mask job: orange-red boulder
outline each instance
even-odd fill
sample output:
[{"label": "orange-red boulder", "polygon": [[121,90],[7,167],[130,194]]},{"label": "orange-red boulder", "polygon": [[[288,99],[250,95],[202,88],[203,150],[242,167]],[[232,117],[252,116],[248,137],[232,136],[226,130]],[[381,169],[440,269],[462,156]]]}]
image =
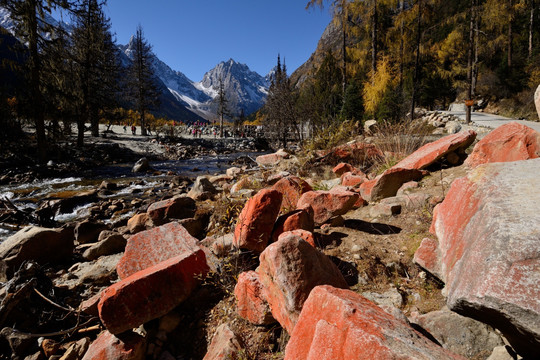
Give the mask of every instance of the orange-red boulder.
[{"label": "orange-red boulder", "polygon": [[304,303],[314,286],[326,284],[341,288],[348,288],[346,281],[335,264],[325,255],[317,250],[311,245],[298,236],[288,236],[267,247],[260,257],[260,266],[256,269],[263,287],[263,296],[268,301],[274,318],[291,334]]},{"label": "orange-red boulder", "polygon": [[409,169],[416,169],[420,170],[425,169],[430,165],[434,163],[448,154],[453,153],[457,153],[464,154],[464,152],[474,141],[477,134],[472,130],[467,130],[455,134],[449,135],[433,142],[427,144],[421,147],[394,166],[394,168]]},{"label": "orange-red boulder", "polygon": [[179,219],[192,218],[196,212],[196,202],[191,197],[181,195],[170,199],[159,201],[150,205],[147,210],[148,217],[152,221],[154,225],[160,225],[170,221],[173,219]]},{"label": "orange-red boulder", "polygon": [[340,177],[345,173],[349,172],[353,172],[355,169],[353,166],[347,163],[340,163],[334,167],[332,171],[339,177]]},{"label": "orange-red boulder", "polygon": [[444,359],[465,360],[460,356],[452,353],[444,349],[417,332],[405,322],[399,320],[359,294],[349,290],[337,289],[330,286],[317,286],[312,291],[304,305],[296,326],[286,347],[285,360],[331,360],[338,359],[342,360],[371,359],[383,360]]},{"label": "orange-red boulder", "polygon": [[98,337],[90,346],[84,356],[82,360],[141,360],[145,359],[145,338],[137,333],[131,332],[127,332],[116,336],[107,331],[103,331]]},{"label": "orange-red boulder", "polygon": [[176,222],[172,222],[167,224],[138,233],[132,236],[128,239],[124,254],[118,263],[116,269],[120,278],[123,279],[139,271],[140,271],[188,251],[198,250],[198,240],[189,234],[187,230],[181,225]]},{"label": "orange-red boulder", "polygon": [[222,324],[217,329],[208,348],[208,350],[203,360],[217,360],[236,359],[240,358],[239,354],[243,347],[238,336],[235,334],[227,324]]},{"label": "orange-red boulder", "polygon": [[540,186],[540,159],[531,160],[479,165],[465,177],[454,181],[444,201],[435,208],[431,230],[438,236],[442,280],[446,283],[447,305],[451,310],[476,319],[498,328],[519,354],[526,358],[538,353],[540,346],[540,251],[540,194],[537,190]]},{"label": "orange-red boulder", "polygon": [[204,251],[200,250],[185,253],[138,272],[118,282],[103,290],[98,307],[100,319],[109,332],[118,334],[133,328],[166,314],[188,297],[198,284],[200,278],[205,276],[209,270]]},{"label": "orange-red boulder", "polygon": [[341,181],[342,179],[341,185],[346,186],[356,187],[360,185],[364,182],[368,180],[367,176],[364,174],[360,172],[345,172],[341,177]]},{"label": "orange-red boulder", "polygon": [[317,242],[313,233],[310,231],[305,230],[301,229],[296,229],[298,230],[286,231],[279,235],[278,240],[278,241],[287,237],[291,236],[295,237],[299,237],[301,238],[314,247],[317,247]]},{"label": "orange-red boulder", "polygon": [[262,166],[270,166],[275,165],[281,161],[281,160],[289,158],[289,154],[285,151],[282,149],[280,149],[275,153],[265,155],[261,155],[257,157],[255,159],[257,163],[258,164]]},{"label": "orange-red boulder", "polygon": [[532,159],[540,157],[540,133],[535,130],[516,122],[512,122],[499,127],[488,134],[476,144],[472,152],[466,160],[466,164],[471,167],[475,167],[481,164],[496,162],[507,162]]},{"label": "orange-red boulder", "polygon": [[257,253],[262,252],[266,247],[270,238],[273,227],[280,210],[283,197],[282,193],[273,189],[264,189],[248,200],[238,218],[235,230],[233,243],[235,247],[251,250]]},{"label": "orange-red boulder", "polygon": [[262,291],[262,285],[260,282],[258,273],[254,271],[247,271],[249,272],[244,272],[239,275],[237,284],[234,290],[234,294],[237,301],[237,312],[240,317],[256,325],[267,325],[275,322],[275,320],[272,316],[268,302],[264,299]]},{"label": "orange-red boulder", "polygon": [[281,216],[276,220],[272,234],[272,242],[275,242],[282,233],[289,231],[300,229],[306,230],[310,232],[314,231],[314,214],[312,209],[313,208],[309,207],[307,208],[295,210]]},{"label": "orange-red boulder", "polygon": [[283,196],[283,198],[280,211],[283,213],[291,211],[296,209],[296,205],[298,201],[302,194],[308,191],[312,190],[311,186],[304,180],[295,176],[289,176],[284,178],[283,178],[273,185],[272,189],[279,191]]},{"label": "orange-red boulder", "polygon": [[311,206],[314,212],[314,221],[316,226],[320,226],[332,218],[341,215],[343,215],[353,208],[359,197],[359,194],[353,192],[339,189],[335,191],[310,191],[303,194],[297,204],[297,208],[299,209]]},{"label": "orange-red boulder", "polygon": [[440,252],[438,246],[438,241],[433,239],[428,238],[424,238],[421,243],[419,247],[416,251],[414,255],[414,262],[418,265],[426,270],[433,275],[440,279],[443,279],[440,260],[441,260]]},{"label": "orange-red boulder", "polygon": [[368,201],[375,201],[395,196],[402,185],[408,182],[420,180],[423,175],[422,171],[415,169],[410,169],[393,167],[387,170],[382,174],[376,177],[375,179],[366,181],[360,185],[360,189],[362,198]]}]

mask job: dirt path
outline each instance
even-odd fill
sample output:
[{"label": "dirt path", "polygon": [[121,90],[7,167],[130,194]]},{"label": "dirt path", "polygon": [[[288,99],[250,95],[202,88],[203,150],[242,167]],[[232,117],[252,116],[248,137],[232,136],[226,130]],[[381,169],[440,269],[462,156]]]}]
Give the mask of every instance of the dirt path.
[{"label": "dirt path", "polygon": [[[540,122],[536,122],[525,120],[512,119],[497,115],[486,113],[476,112],[471,113],[471,119],[473,123],[479,126],[485,127],[489,128],[494,129],[507,123],[515,121],[525,125],[536,130],[540,132]],[[466,115],[464,111],[447,111],[442,113],[453,115],[459,117],[463,120],[465,120]]]}]

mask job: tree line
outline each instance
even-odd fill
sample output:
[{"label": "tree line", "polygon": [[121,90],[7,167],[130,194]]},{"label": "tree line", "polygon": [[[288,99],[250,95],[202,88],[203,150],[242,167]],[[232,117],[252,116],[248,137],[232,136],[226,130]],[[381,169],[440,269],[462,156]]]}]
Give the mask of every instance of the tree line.
[{"label": "tree line", "polygon": [[[310,0],[306,8],[329,7],[334,15],[332,24],[335,28],[334,47],[321,54],[307,76],[279,79],[278,74],[283,78],[283,69],[278,60],[278,69],[270,90],[267,105],[256,117],[260,118],[277,142],[284,137],[274,130],[283,128],[284,122],[290,137],[308,124],[312,132],[324,131],[346,120],[382,119],[396,121],[414,117],[414,108],[444,109],[454,100],[491,100],[511,99],[507,102],[518,114],[534,114],[533,92],[540,83],[540,61],[539,40],[540,34],[538,0],[458,0],[454,1],[434,0]],[[290,103],[283,106],[284,97]]]},{"label": "tree line", "polygon": [[[39,160],[46,161],[49,142],[56,140],[63,133],[70,133],[73,123],[77,129],[77,146],[82,147],[87,123],[93,136],[99,136],[99,119],[113,119],[123,112],[118,111],[118,107],[134,107],[137,111],[143,135],[146,134],[146,121],[149,111],[157,105],[158,93],[151,64],[151,47],[144,37],[140,24],[132,41],[133,45],[132,60],[127,68],[121,65],[120,53],[111,30],[111,23],[103,11],[106,1],[90,0],[0,0],[0,6],[8,10],[15,25],[15,41],[3,28],[0,37],[3,54],[0,72],[7,80],[0,87],[0,126],[5,130],[3,137],[12,137],[21,130],[21,119],[29,120],[35,128]],[[71,17],[73,28],[68,31],[63,24],[55,25],[49,20],[52,13],[60,11]]]}]

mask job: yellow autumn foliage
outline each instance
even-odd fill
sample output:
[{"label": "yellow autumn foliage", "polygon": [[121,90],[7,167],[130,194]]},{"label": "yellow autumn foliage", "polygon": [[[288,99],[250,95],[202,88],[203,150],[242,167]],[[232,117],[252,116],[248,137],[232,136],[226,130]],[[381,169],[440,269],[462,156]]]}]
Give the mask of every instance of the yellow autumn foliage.
[{"label": "yellow autumn foliage", "polygon": [[363,88],[362,95],[366,112],[372,114],[376,111],[379,105],[383,99],[386,91],[395,85],[396,78],[397,78],[388,58],[383,56],[377,63],[377,71],[373,74],[370,75],[370,80],[366,81]]}]

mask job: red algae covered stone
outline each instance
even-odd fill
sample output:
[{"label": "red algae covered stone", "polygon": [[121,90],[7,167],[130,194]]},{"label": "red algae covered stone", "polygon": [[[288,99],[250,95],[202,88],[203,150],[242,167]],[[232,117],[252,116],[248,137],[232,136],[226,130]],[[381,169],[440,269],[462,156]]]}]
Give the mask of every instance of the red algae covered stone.
[{"label": "red algae covered stone", "polygon": [[118,274],[121,279],[127,278],[128,276],[188,251],[190,251],[198,249],[198,240],[191,236],[185,228],[176,222],[172,222],[167,224],[138,233],[132,236],[128,239],[125,251],[116,268]]},{"label": "red algae covered stone", "polygon": [[209,269],[204,251],[200,249],[198,250],[184,253],[134,274],[110,286],[102,291],[98,307],[100,319],[109,332],[118,334],[131,329],[166,314],[188,297],[198,284],[200,279],[208,273]]},{"label": "red algae covered stone", "polygon": [[82,360],[141,360],[145,359],[145,341],[144,337],[133,332],[127,332],[118,336],[118,337],[105,330],[98,337],[90,346],[86,352]]},{"label": "red algae covered stone", "polygon": [[311,206],[314,212],[314,221],[316,226],[320,226],[335,216],[343,215],[352,209],[359,197],[359,194],[353,192],[344,190],[336,191],[312,191],[304,193],[297,203],[297,208],[299,209]]},{"label": "red algae covered stone", "polygon": [[250,250],[260,254],[267,246],[276,220],[280,210],[283,197],[282,193],[273,189],[264,189],[248,200],[238,218],[235,230],[233,243],[235,247]]},{"label": "red algae covered stone", "polygon": [[260,264],[257,270],[263,289],[264,298],[268,301],[274,318],[291,334],[304,303],[314,286],[326,284],[341,288],[349,288],[346,282],[336,265],[325,255],[298,236],[287,236],[269,246],[260,256]]},{"label": "red algae covered stone", "polygon": [[305,180],[295,176],[290,176],[283,178],[273,185],[272,189],[279,191],[283,196],[280,212],[288,212],[296,209],[296,205],[298,201],[302,194],[313,189],[311,187]]},{"label": "red algae covered stone", "polygon": [[470,167],[475,167],[481,164],[496,162],[508,162],[538,158],[540,155],[540,133],[522,124],[516,122],[512,122],[499,127],[488,134],[476,144],[472,152],[467,159],[465,163]]},{"label": "red algae covered stone", "polygon": [[259,279],[259,275],[254,271],[248,271],[240,274],[234,290],[234,294],[237,301],[237,312],[240,317],[256,325],[267,325],[275,322],[275,320],[272,316],[268,302],[263,298],[262,285]]},{"label": "red algae covered stone", "polygon": [[421,359],[440,360],[444,359],[465,360],[461,356],[451,353],[427,339],[403,321],[397,319],[361,295],[350,290],[338,289],[326,285],[314,287],[305,303],[295,328],[287,345],[285,355],[285,360],[349,360],[366,359],[389,360]]},{"label": "red algae covered stone", "polygon": [[467,130],[455,134],[449,135],[433,142],[427,144],[421,147],[394,166],[394,168],[411,169],[415,169],[419,170],[426,169],[427,167],[450,153],[463,152],[474,142],[477,134],[472,130]]},{"label": "red algae covered stone", "polygon": [[540,347],[540,270],[540,191],[540,159],[487,164],[478,166],[465,177],[454,181],[444,201],[435,208],[431,231],[438,236],[442,279],[446,284],[447,305],[451,310],[484,322],[500,330],[519,354],[525,357],[535,357]]}]

